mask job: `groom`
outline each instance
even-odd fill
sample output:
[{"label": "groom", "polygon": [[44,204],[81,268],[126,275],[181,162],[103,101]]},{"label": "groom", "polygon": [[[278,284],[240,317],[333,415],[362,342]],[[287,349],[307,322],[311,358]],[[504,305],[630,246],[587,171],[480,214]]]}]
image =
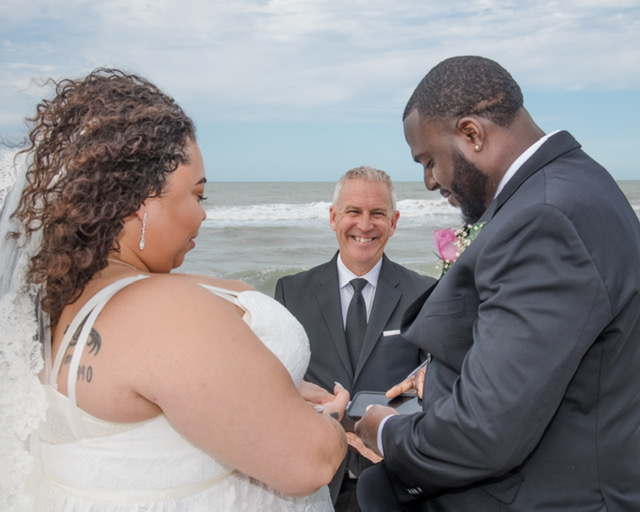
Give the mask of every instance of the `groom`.
[{"label": "groom", "polygon": [[363,511],[394,510],[447,511],[640,510],[640,222],[610,174],[586,154],[568,132],[544,134],[524,108],[520,88],[507,71],[493,61],[479,57],[455,57],[438,64],[421,81],[404,110],[404,132],[414,160],[424,167],[424,184],[460,206],[466,224],[480,223],[480,231],[439,282],[409,309],[403,321],[403,336],[432,355],[424,386],[424,412],[403,417],[382,406],[372,406],[355,428],[366,444],[384,455],[384,462],[362,473],[357,494]]}]

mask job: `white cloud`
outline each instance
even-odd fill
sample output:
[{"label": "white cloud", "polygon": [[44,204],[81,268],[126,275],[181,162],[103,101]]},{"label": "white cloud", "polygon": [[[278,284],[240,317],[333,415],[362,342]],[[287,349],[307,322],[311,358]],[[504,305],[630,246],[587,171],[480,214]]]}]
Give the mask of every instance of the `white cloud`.
[{"label": "white cloud", "polygon": [[394,2],[386,0],[234,0],[121,0],[103,1],[69,0],[62,5],[58,0],[5,0],[0,8],[0,28],[4,38],[0,50],[0,116],[4,119],[24,116],[20,95],[32,77],[80,75],[99,65],[117,66],[146,75],[204,118],[325,118],[394,115],[425,71],[442,59],[455,54],[482,54],[502,62],[527,89],[640,89],[640,50],[635,43],[640,29],[640,9],[635,0],[538,0],[474,0],[463,3],[417,0]]}]

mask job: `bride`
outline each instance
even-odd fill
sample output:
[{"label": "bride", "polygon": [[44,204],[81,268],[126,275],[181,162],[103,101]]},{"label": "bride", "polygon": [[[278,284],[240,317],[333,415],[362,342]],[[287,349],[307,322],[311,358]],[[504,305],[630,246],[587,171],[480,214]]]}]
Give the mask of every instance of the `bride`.
[{"label": "bride", "polygon": [[[170,273],[193,247],[205,214],[202,204],[206,178],[193,123],[175,102],[146,80],[114,70],[98,69],[84,79],[59,81],[54,99],[42,101],[31,121],[30,146],[23,156],[27,172],[5,200],[0,233],[18,231],[20,238],[2,239],[0,293],[0,367],[9,369],[3,387],[1,435],[6,440],[0,474],[5,510],[198,512],[216,510],[333,511],[326,486],[346,453],[346,436],[338,422],[348,401],[348,393],[337,384],[334,396],[302,380],[309,358],[308,341],[302,327],[281,305],[243,283],[202,276]],[[43,366],[42,385],[34,377]],[[28,439],[31,462],[25,448]]]}]

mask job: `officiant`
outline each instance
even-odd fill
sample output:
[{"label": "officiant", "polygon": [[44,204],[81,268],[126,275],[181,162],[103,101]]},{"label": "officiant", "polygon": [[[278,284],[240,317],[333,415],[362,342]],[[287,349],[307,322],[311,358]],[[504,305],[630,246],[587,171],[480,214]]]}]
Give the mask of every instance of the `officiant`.
[{"label": "officiant", "polygon": [[[360,167],[347,171],[337,182],[329,215],[331,229],[336,233],[339,249],[330,261],[307,271],[280,279],[276,286],[275,298],[288,308],[303,325],[310,339],[311,361],[305,378],[331,391],[336,381],[342,384],[354,395],[360,390],[386,391],[399,382],[426,357],[421,350],[404,340],[399,334],[400,320],[407,306],[435,281],[431,278],[420,275],[390,260],[384,253],[387,243],[396,230],[400,213],[397,209],[393,182],[386,172],[370,167]],[[364,447],[358,438],[349,432],[350,451],[330,485],[336,512],[359,511],[355,492],[357,479],[362,470],[380,459]]]}]

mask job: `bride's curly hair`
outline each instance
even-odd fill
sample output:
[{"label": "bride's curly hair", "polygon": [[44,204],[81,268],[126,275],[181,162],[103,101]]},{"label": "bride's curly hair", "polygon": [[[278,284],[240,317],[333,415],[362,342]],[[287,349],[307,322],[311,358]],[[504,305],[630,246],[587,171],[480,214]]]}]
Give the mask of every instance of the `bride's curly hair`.
[{"label": "bride's curly hair", "polygon": [[162,195],[168,177],[180,164],[187,163],[187,145],[196,138],[194,123],[173,99],[143,78],[114,69],[99,68],[83,79],[54,82],[56,96],[50,100],[43,100],[37,107],[36,114],[27,120],[31,128],[28,147],[24,150],[30,157],[26,186],[19,206],[14,215],[23,223],[27,236],[38,230],[42,230],[42,244],[31,260],[28,275],[29,282],[44,284],[42,306],[55,326],[64,306],[76,301],[89,280],[99,271],[106,267],[109,254],[118,249],[118,238],[127,217],[135,213],[147,198]]}]

